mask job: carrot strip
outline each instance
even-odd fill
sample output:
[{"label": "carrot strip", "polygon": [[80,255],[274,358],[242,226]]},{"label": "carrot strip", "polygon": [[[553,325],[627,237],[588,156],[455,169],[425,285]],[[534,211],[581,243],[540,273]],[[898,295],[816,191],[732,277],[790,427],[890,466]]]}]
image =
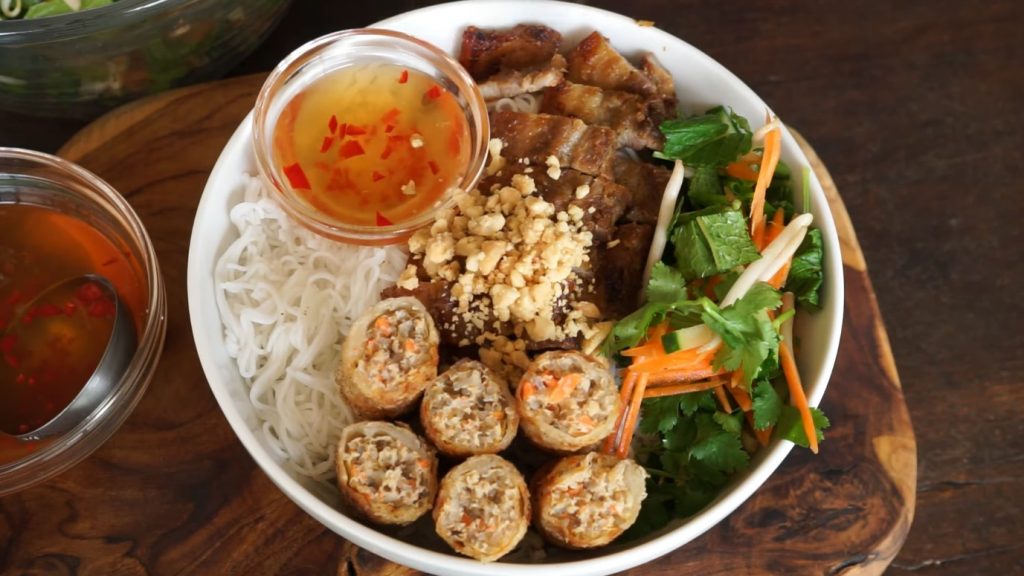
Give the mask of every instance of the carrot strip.
[{"label": "carrot strip", "polygon": [[792,401],[800,413],[803,426],[811,451],[816,454],[818,450],[818,441],[812,417],[792,352],[786,342],[781,342],[779,346],[779,356]]},{"label": "carrot strip", "polygon": [[648,373],[648,387],[700,381],[723,373],[710,368],[693,370],[688,369],[678,370],[667,370]]},{"label": "carrot strip", "polygon": [[769,285],[776,289],[780,289],[785,282],[788,276],[792,262],[792,259],[786,261],[783,265],[768,281]]},{"label": "carrot strip", "polygon": [[679,351],[634,363],[630,368],[642,372],[652,372],[675,369],[679,370],[686,369],[698,370],[710,368],[715,350],[700,352],[695,348]]},{"label": "carrot strip", "polygon": [[601,450],[605,453],[610,454],[615,452],[617,441],[622,433],[622,427],[633,389],[638,377],[638,373],[627,369],[620,391],[620,408],[613,431],[605,440]]},{"label": "carrot strip", "polygon": [[764,430],[759,430],[755,428],[753,416],[753,412],[745,412],[746,419],[758,442],[762,446],[766,446],[770,440],[772,428],[770,427]]},{"label": "carrot strip", "polygon": [[727,396],[724,391],[724,386],[719,386],[715,388],[715,394],[718,401],[723,411],[728,414],[732,412],[732,407],[729,401]]},{"label": "carrot strip", "polygon": [[714,388],[716,392],[722,388],[725,382],[719,379],[699,382],[649,388],[644,393],[644,398],[652,398],[676,395],[703,391]]},{"label": "carrot strip", "polygon": [[620,458],[625,458],[630,447],[639,415],[641,402],[646,388],[647,380],[647,374],[641,373],[639,376],[634,389],[632,393],[632,397],[624,425],[623,432],[616,451],[616,455]]},{"label": "carrot strip", "polygon": [[774,239],[778,237],[785,228],[784,215],[784,211],[779,207],[775,212],[772,219],[769,224],[767,224],[763,235],[762,236],[762,244],[757,246],[758,250],[763,252],[764,248],[768,246]]},{"label": "carrot strip", "polygon": [[762,244],[759,240],[763,240],[765,215],[764,214],[764,207],[766,191],[770,184],[780,156],[781,140],[781,132],[779,128],[774,128],[767,133],[759,171],[751,204],[751,235],[755,242],[755,246]]},{"label": "carrot strip", "polygon": [[752,409],[752,402],[750,397],[744,389],[740,386],[730,386],[729,391],[743,412],[750,412]]},{"label": "carrot strip", "polygon": [[741,180],[752,181],[757,181],[758,174],[750,167],[750,165],[741,161],[737,161],[726,166],[725,171],[728,176]]}]

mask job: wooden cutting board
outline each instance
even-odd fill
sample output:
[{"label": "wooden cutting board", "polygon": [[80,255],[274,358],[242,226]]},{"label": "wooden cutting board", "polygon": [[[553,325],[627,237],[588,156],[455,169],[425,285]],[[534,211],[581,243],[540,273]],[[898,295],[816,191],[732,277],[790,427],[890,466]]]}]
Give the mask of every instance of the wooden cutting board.
[{"label": "wooden cutting board", "polygon": [[[207,387],[191,337],[186,298],[186,262],[193,219],[206,179],[227,139],[253,104],[263,76],[249,76],[179,90],[134,103],[100,118],[69,141],[59,153],[98,174],[122,192],[142,218],[156,246],[169,295],[167,341],[159,369],[140,405],[120,431],[94,455],[64,474],[40,486],[0,500],[0,571],[75,574],[200,574],[331,573],[361,576],[415,573],[352,546],[305,514],[268,481],[233,435]],[[729,518],[694,542],[629,574],[671,575],[752,574],[880,574],[902,546],[914,514],[917,447],[883,323],[855,232],[830,176],[812,149],[798,136],[827,193],[842,243],[846,293],[845,319],[838,359],[823,406],[833,423],[819,456],[796,449],[772,478]]]}]

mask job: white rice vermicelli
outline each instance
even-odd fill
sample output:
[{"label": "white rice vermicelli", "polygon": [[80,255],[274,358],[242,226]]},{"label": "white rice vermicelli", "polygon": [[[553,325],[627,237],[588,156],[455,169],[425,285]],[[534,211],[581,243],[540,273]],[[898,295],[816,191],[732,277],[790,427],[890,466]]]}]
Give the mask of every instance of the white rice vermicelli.
[{"label": "white rice vermicelli", "polygon": [[289,218],[268,193],[260,179],[247,176],[243,201],[231,208],[230,218],[240,235],[216,262],[215,277],[217,300],[229,355],[236,358],[240,374],[249,387],[249,396],[266,442],[287,469],[324,482],[334,477],[334,449],[342,428],[353,421],[352,413],[338,392],[333,378],[342,339],[358,314],[378,301],[381,289],[393,284],[405,266],[407,257],[401,248],[346,245],[320,237]]}]

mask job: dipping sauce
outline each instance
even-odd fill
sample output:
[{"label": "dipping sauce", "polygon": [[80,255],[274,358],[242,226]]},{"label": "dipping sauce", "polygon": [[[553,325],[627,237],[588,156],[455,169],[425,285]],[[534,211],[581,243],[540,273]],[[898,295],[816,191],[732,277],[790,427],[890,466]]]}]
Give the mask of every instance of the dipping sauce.
[{"label": "dipping sauce", "polygon": [[445,197],[452,188],[458,186],[467,169],[471,153],[470,130],[465,114],[455,96],[432,78],[422,72],[392,64],[380,63],[343,67],[316,80],[284,106],[273,135],[274,162],[293,189],[319,211],[340,222],[353,225],[387,226],[411,219]]},{"label": "dipping sauce", "polygon": [[33,302],[46,289],[62,281],[87,273],[99,274],[110,280],[135,319],[137,330],[141,330],[147,290],[138,264],[127,249],[118,246],[92,226],[74,217],[37,205],[0,203],[0,429],[10,434],[23,434],[37,428],[57,415],[78,393],[96,367],[110,336],[114,315],[113,301],[92,283]]}]

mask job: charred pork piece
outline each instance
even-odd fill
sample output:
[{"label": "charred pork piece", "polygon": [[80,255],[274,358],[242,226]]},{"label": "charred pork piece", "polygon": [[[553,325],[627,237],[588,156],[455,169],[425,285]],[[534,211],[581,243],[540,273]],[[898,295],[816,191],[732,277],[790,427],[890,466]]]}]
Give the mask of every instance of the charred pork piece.
[{"label": "charred pork piece", "polygon": [[543,65],[523,70],[515,69],[507,69],[490,76],[486,81],[479,83],[479,88],[484,99],[490,101],[502,98],[509,98],[528,93],[537,92],[556,85],[563,81],[566,66],[566,62],[563,56],[556,54],[552,59]]},{"label": "charred pork piece", "polygon": [[613,162],[614,181],[631,191],[631,205],[625,215],[625,219],[630,222],[650,224],[656,224],[662,198],[671,173],[668,169],[662,166],[640,161],[624,156],[617,156]]},{"label": "charred pork piece", "polygon": [[620,90],[650,97],[659,95],[657,87],[652,79],[632,65],[629,61],[613,48],[601,34],[595,31],[581,41],[568,55],[568,79],[573,82],[609,89]]},{"label": "charred pork piece", "polygon": [[640,150],[644,148],[661,149],[664,139],[657,125],[665,119],[663,103],[659,100],[646,98],[632,93],[566,82],[545,90],[540,112],[578,118],[590,125],[606,126],[614,130],[618,137],[618,145]]},{"label": "charred pork piece", "polygon": [[571,205],[582,209],[584,226],[593,234],[595,243],[602,243],[610,239],[616,222],[623,216],[632,199],[631,191],[607,178],[591,176],[570,168],[562,169],[557,180],[550,177],[544,166],[529,167],[522,164],[513,164],[507,166],[498,173],[481,181],[480,188],[488,191],[495,185],[508,185],[514,175],[525,173],[532,178],[539,193],[543,199],[554,205],[556,211],[567,211]]},{"label": "charred pork piece", "polygon": [[589,126],[581,120],[545,114],[534,114],[509,111],[496,111],[491,114],[491,135],[501,139],[505,145],[502,153],[506,158],[513,159],[527,158],[532,163],[543,166],[550,156],[554,156],[563,168],[568,167],[592,175],[610,175],[612,158],[616,149],[617,136],[613,130],[602,126]]},{"label": "charred pork piece", "polygon": [[612,241],[593,250],[591,260],[595,265],[595,294],[584,298],[594,302],[606,317],[621,318],[627,315],[635,309],[642,286],[642,278],[648,252],[654,231],[654,225],[627,223],[617,227]]},{"label": "charred pork piece", "polygon": [[656,88],[658,96],[674,104],[676,98],[675,83],[670,73],[663,67],[657,61],[652,54],[646,53],[641,58],[641,69],[651,80],[654,84]]},{"label": "charred pork piece", "polygon": [[509,30],[482,30],[474,26],[467,27],[463,33],[462,44],[458,60],[476,80],[483,80],[503,69],[519,69],[542,65],[550,60],[557,53],[561,43],[561,35],[556,31],[544,26],[534,25],[519,25]]},{"label": "charred pork piece", "polygon": [[405,296],[412,296],[421,302],[428,311],[436,324],[442,344],[455,348],[465,345],[467,340],[471,343],[484,332],[485,327],[494,332],[503,332],[511,334],[511,325],[504,326],[500,329],[494,329],[494,319],[487,322],[472,323],[466,320],[463,314],[459,312],[457,300],[451,296],[452,283],[445,280],[438,279],[430,281],[421,281],[417,287],[411,290],[394,286],[385,289],[382,293],[382,298],[391,298]]}]

